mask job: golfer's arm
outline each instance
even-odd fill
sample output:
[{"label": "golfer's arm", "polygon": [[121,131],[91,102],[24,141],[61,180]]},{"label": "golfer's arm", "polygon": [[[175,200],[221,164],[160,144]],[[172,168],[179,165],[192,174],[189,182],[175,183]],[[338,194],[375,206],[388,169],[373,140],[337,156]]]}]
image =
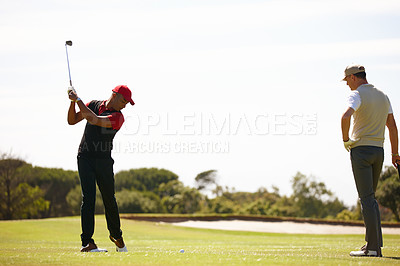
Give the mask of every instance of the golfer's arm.
[{"label": "golfer's arm", "polygon": [[341,123],[342,135],[343,141],[348,141],[349,139],[349,134],[351,119],[352,114],[353,116],[354,110],[350,106],[342,116]]},{"label": "golfer's arm", "polygon": [[75,103],[71,101],[71,103],[68,112],[67,120],[69,125],[74,125],[78,123],[83,120],[83,118],[81,112],[76,112],[75,107]]},{"label": "golfer's arm", "polygon": [[80,100],[77,103],[83,118],[85,118],[90,124],[102,127],[108,128],[112,128],[112,125],[110,120],[106,117],[98,116],[90,109]]},{"label": "golfer's arm", "polygon": [[387,118],[387,120],[386,125],[389,131],[389,136],[391,144],[391,148],[392,154],[398,154],[398,132],[395,120],[393,114],[389,114]]}]

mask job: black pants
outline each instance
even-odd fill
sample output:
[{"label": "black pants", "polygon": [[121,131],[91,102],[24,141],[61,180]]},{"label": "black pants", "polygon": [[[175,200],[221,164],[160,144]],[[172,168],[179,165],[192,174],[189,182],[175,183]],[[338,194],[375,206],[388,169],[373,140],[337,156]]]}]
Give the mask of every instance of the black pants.
[{"label": "black pants", "polygon": [[361,205],[364,222],[366,229],[365,240],[367,243],[367,249],[379,251],[383,244],[379,206],[375,198],[375,194],[382,167],[384,158],[384,153],[383,148],[371,146],[358,146],[358,147],[351,149],[351,158],[353,173]]},{"label": "black pants", "polygon": [[78,156],[78,166],[83,198],[81,208],[81,217],[82,235],[81,233],[82,246],[86,246],[90,242],[94,243],[92,237],[94,233],[95,220],[94,215],[95,211],[96,189],[96,182],[101,193],[105,209],[105,214],[107,223],[107,227],[111,236],[117,239],[121,238],[122,234],[120,227],[120,221],[118,208],[115,196],[114,178],[113,167],[114,162],[112,158],[102,159],[90,158],[82,156]]}]

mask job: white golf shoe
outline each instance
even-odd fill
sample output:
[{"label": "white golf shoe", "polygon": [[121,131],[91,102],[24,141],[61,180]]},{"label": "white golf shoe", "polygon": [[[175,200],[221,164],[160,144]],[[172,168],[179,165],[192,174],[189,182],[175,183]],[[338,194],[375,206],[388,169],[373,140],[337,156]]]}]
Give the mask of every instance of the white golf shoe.
[{"label": "white golf shoe", "polygon": [[109,252],[105,249],[102,249],[98,248],[96,244],[92,243],[87,244],[89,245],[83,246],[82,246],[80,251],[83,252]]},{"label": "white golf shoe", "polygon": [[115,243],[116,247],[116,251],[119,252],[128,252],[126,245],[125,245],[122,236],[120,239],[116,239],[111,236],[109,236],[110,240],[114,243]]},{"label": "white golf shoe", "polygon": [[362,248],[361,246],[361,250],[357,251],[352,251],[350,252],[350,256],[361,257],[382,257],[382,254],[380,248],[379,251],[371,250],[367,250],[367,244],[365,244]]}]

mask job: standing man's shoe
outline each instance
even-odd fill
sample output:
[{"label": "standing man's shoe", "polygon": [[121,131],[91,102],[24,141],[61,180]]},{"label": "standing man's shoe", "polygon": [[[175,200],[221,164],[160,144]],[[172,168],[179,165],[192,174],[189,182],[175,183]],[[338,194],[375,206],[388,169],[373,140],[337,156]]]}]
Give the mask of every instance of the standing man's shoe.
[{"label": "standing man's shoe", "polygon": [[107,252],[107,250],[105,249],[99,249],[95,243],[89,243],[88,245],[84,246],[82,246],[80,251],[83,252]]},{"label": "standing man's shoe", "polygon": [[116,251],[119,252],[126,252],[128,251],[126,245],[125,246],[122,236],[120,239],[116,239],[114,238],[110,235],[109,237],[112,242],[115,243],[116,247]]},{"label": "standing man's shoe", "polygon": [[352,251],[350,252],[350,256],[363,257],[382,257],[382,255],[381,250],[376,251],[374,250],[367,250],[365,246],[363,246],[360,251]]}]

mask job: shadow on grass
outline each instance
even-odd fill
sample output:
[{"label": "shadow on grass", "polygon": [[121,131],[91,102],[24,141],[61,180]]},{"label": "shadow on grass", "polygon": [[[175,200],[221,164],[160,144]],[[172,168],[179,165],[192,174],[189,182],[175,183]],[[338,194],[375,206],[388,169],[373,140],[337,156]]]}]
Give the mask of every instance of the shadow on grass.
[{"label": "shadow on grass", "polygon": [[400,260],[400,257],[389,257],[383,256],[382,258],[388,259],[399,260]]}]

